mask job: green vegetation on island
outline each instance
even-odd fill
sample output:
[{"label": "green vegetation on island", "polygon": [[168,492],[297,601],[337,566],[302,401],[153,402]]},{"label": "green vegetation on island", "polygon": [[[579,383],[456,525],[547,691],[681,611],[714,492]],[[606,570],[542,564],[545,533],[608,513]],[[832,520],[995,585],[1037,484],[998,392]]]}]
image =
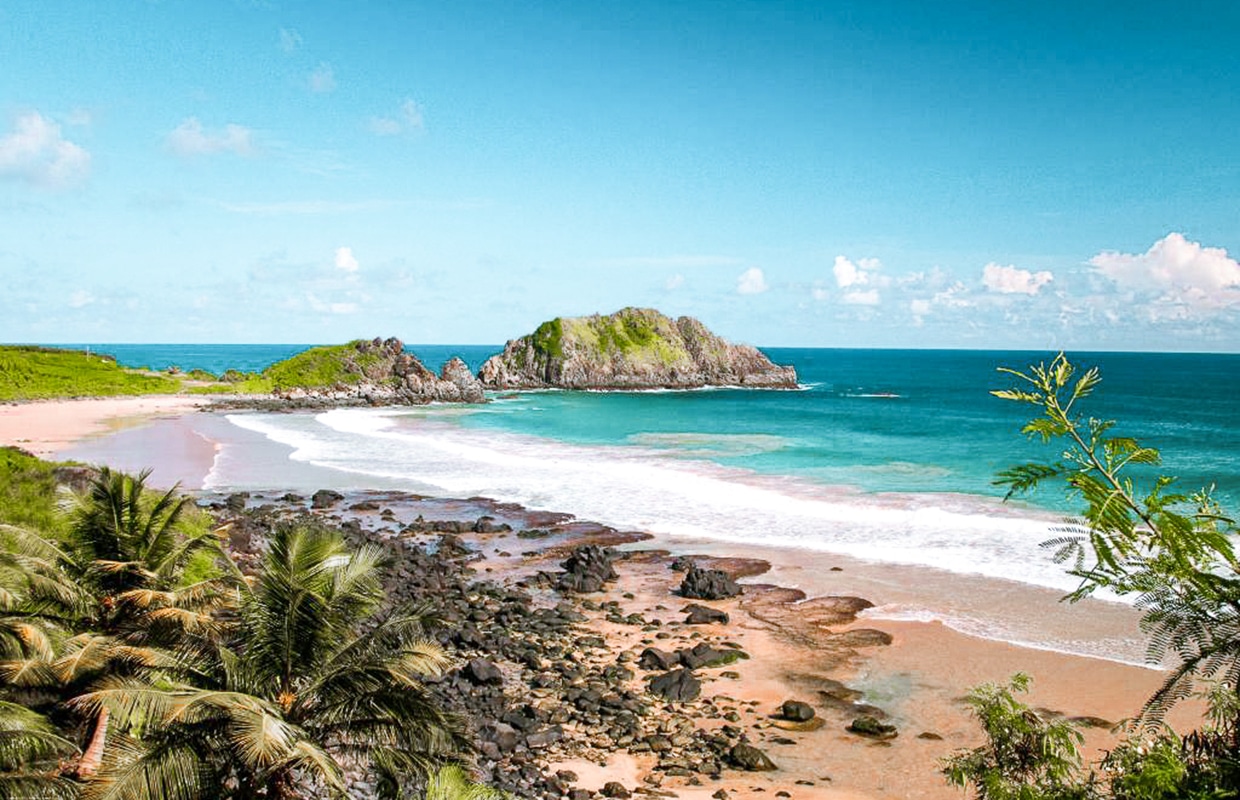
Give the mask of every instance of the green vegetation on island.
[{"label": "green vegetation on island", "polygon": [[452,359],[438,377],[407,352],[399,339],[357,339],[345,344],[313,347],[269,366],[260,373],[245,373],[230,368],[218,377],[200,368],[185,372],[173,367],[162,372],[118,367],[113,357],[74,350],[23,346],[0,346],[0,402],[173,393],[250,398],[285,404],[418,404],[434,401],[457,402],[483,402],[482,388],[459,359]]},{"label": "green vegetation on island", "polygon": [[754,347],[729,343],[710,332],[700,321],[689,317],[670,318],[653,309],[628,307],[609,315],[555,318],[539,325],[531,334],[508,342],[503,352],[486,361],[478,375],[486,387],[499,390],[548,388],[595,389],[696,388],[708,386],[742,386],[766,388],[796,388],[797,382],[794,368],[774,365]]}]

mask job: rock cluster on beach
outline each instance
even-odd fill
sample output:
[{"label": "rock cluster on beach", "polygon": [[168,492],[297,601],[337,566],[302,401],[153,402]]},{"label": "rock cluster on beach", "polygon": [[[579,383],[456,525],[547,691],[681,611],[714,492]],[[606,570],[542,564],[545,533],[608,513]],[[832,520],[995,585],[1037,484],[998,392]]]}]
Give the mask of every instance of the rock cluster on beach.
[{"label": "rock cluster on beach", "polygon": [[[229,526],[230,545],[243,569],[256,563],[271,526],[293,522],[336,525],[354,544],[378,543],[391,561],[385,585],[391,603],[426,603],[437,624],[429,632],[453,654],[457,666],[428,686],[441,704],[465,720],[476,747],[478,775],[488,783],[522,798],[668,796],[660,787],[726,780],[728,775],[780,774],[785,756],[768,749],[796,744],[788,735],[806,735],[825,724],[805,697],[762,709],[721,690],[751,658],[731,636],[728,613],[702,602],[682,602],[640,610],[627,603],[623,572],[636,570],[663,585],[662,596],[671,601],[688,584],[713,589],[735,609],[740,588],[728,572],[681,558],[668,570],[669,559],[653,551],[615,551],[614,545],[646,538],[544,512],[533,512],[484,500],[442,501],[394,492],[359,495],[323,490],[306,497],[292,493],[221,498],[211,506]],[[620,753],[645,765],[637,783],[611,780],[590,790],[579,785],[577,773],[557,766],[566,761],[604,764]],[[881,710],[845,699],[836,702],[820,693],[819,706],[836,715],[838,732],[860,713],[882,716]],[[836,597],[815,607],[841,624],[851,622],[865,601]],[[373,776],[350,775],[350,793],[363,798],[375,796]],[[759,591],[744,602],[784,604],[798,595]],[[853,647],[878,643],[858,641],[840,651],[845,659]],[[874,735],[861,723],[856,739]],[[766,606],[753,619],[773,617]],[[849,697],[847,688],[837,683],[839,697]],[[509,550],[532,546],[517,556]]]},{"label": "rock cluster on beach", "polygon": [[503,352],[484,362],[478,377],[488,389],[504,390],[554,388],[575,389],[681,389],[714,386],[736,386],[789,389],[798,386],[794,368],[776,365],[753,346],[732,344],[711,333],[701,322],[686,315],[674,320],[652,309],[626,308],[612,315],[554,319],[539,326],[532,334],[507,342]]}]

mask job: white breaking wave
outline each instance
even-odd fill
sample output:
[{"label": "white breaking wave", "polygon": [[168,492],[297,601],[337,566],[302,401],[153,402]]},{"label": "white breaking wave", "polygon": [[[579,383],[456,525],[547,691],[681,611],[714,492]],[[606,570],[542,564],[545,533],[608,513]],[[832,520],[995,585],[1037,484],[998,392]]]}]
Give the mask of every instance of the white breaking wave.
[{"label": "white breaking wave", "polygon": [[[339,409],[313,415],[259,414],[229,415],[230,422],[292,448],[294,460],[344,472],[406,482],[410,489],[454,496],[485,496],[534,508],[560,511],[620,528],[647,531],[659,535],[831,552],[876,562],[918,565],[1066,590],[1076,585],[1039,545],[1057,518],[1005,506],[988,498],[946,494],[868,494],[784,476],[770,476],[683,458],[683,454],[637,446],[584,446],[507,433],[464,429],[422,411]],[[223,458],[209,480],[216,488],[229,486],[227,462]]]}]

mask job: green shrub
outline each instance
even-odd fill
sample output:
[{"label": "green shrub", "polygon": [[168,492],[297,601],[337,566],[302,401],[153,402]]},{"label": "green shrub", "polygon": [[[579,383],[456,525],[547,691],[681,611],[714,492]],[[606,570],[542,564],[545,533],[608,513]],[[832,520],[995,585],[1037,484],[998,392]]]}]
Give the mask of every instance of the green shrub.
[{"label": "green shrub", "polygon": [[58,509],[58,492],[54,474],[56,465],[39,459],[12,447],[0,447],[0,523],[57,534],[65,530],[63,515]]},{"label": "green shrub", "polygon": [[970,691],[966,701],[986,734],[986,743],[976,748],[959,752],[944,761],[942,771],[951,784],[963,788],[972,786],[981,800],[1073,800],[1093,797],[1091,784],[1079,778],[1080,758],[1077,749],[1083,737],[1069,722],[1062,720],[1047,721],[1013,696],[1015,692],[1027,692],[1030,678],[1018,672],[1007,685],[985,684]]}]

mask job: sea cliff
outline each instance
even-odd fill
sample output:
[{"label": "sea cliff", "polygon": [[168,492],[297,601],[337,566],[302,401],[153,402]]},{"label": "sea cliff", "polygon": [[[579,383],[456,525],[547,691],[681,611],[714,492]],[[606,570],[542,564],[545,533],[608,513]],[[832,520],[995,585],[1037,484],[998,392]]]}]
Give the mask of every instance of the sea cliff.
[{"label": "sea cliff", "polygon": [[797,387],[795,368],[776,365],[753,346],[729,343],[709,331],[701,322],[686,315],[674,320],[652,309],[626,308],[612,315],[554,319],[540,325],[533,333],[508,342],[502,352],[485,362],[477,376],[486,388],[500,390],[546,388],[620,390],[664,388],[681,389],[721,386],[785,389]]}]

